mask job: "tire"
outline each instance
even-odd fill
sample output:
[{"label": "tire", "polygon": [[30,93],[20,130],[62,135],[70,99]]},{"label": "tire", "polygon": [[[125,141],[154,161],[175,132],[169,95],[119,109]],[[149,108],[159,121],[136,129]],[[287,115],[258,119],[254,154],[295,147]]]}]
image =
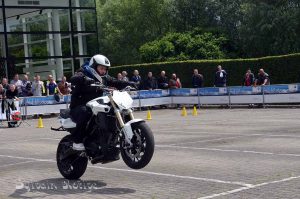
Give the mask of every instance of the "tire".
[{"label": "tire", "polygon": [[132,124],[132,128],[134,135],[132,139],[133,147],[129,148],[124,148],[125,144],[125,140],[123,139],[122,138],[121,145],[121,155],[123,160],[127,166],[133,169],[139,169],[143,168],[149,163],[152,158],[154,151],[154,145],[155,147],[154,138],[152,132],[148,125],[144,122],[140,122],[138,123]]},{"label": "tire", "polygon": [[[58,146],[56,156],[57,166],[59,171],[63,177],[70,180],[74,180],[78,179],[85,173],[87,166],[88,162],[88,158],[86,157],[81,157],[80,154],[81,152],[74,151],[72,148],[73,143],[71,135],[67,135],[60,141]],[[66,151],[71,152],[71,154],[67,157],[64,159],[62,159],[62,156],[65,155]]]}]

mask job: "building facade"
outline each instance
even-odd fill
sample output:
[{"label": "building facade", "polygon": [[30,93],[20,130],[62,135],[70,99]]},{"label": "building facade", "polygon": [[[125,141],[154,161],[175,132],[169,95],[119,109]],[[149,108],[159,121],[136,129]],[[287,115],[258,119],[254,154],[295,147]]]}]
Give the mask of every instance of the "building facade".
[{"label": "building facade", "polygon": [[32,77],[38,73],[44,80],[47,75],[52,74],[58,81],[64,75],[71,76],[75,70],[94,54],[98,52],[97,23],[96,7],[95,0],[1,0],[0,19],[0,77],[8,77],[10,80],[15,73],[27,73]]}]

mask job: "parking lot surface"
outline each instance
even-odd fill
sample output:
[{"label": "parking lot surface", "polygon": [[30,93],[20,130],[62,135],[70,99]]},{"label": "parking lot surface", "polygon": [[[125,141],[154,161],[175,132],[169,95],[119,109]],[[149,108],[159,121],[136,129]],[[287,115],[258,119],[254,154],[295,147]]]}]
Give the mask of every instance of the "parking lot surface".
[{"label": "parking lot surface", "polygon": [[[182,199],[191,198],[195,199],[218,198],[300,198],[300,109],[284,108],[270,108],[268,109],[204,109],[198,110],[199,116],[192,116],[192,110],[188,108],[188,117],[182,117],[180,110],[166,109],[151,111],[152,120],[147,121],[154,134],[156,145],[154,156],[148,166],[140,170],[129,169],[122,160],[107,164],[89,164],[86,172],[80,180],[70,181],[62,178],[56,166],[55,158],[56,148],[59,141],[67,133],[50,131],[50,127],[58,127],[57,118],[43,118],[44,128],[36,128],[38,119],[27,120],[18,127],[14,128],[7,128],[4,122],[0,130],[0,198],[72,198],[76,197],[85,198],[141,198],[150,199],[163,198]],[[135,118],[146,118],[147,112],[135,112]]]}]

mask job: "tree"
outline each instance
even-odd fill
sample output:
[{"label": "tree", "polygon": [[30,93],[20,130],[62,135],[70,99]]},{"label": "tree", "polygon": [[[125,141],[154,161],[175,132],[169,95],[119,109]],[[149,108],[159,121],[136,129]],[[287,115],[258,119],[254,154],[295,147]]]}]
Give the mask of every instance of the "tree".
[{"label": "tree", "polygon": [[226,38],[222,36],[219,37],[207,32],[200,34],[196,31],[195,32],[179,33],[169,33],[161,39],[149,42],[140,47],[140,50],[142,61],[148,62],[167,61],[183,60],[198,59],[215,59],[224,58],[225,56],[224,52],[222,52],[222,45],[226,42]]},{"label": "tree", "polygon": [[249,2],[244,4],[243,15],[243,20],[241,21],[241,25],[238,30],[240,35],[240,48],[245,57],[258,57],[270,55],[275,55],[299,52],[300,50],[300,10],[299,1],[277,1],[265,0],[263,1]]},{"label": "tree", "polygon": [[168,7],[165,0],[112,0],[103,2],[105,1],[98,2],[98,9],[100,26],[99,30],[100,46],[100,51],[111,59],[114,64],[121,64],[136,63],[140,61],[138,48],[146,42],[153,40],[159,36],[169,31],[168,14]]}]

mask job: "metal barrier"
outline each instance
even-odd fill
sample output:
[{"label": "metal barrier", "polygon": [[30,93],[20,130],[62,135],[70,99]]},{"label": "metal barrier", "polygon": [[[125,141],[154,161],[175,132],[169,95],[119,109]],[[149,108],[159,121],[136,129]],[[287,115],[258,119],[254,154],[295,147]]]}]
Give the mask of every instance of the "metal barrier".
[{"label": "metal barrier", "polygon": [[[252,87],[247,87],[237,86],[229,87],[189,88],[176,89],[162,90],[147,90],[133,91],[129,92],[133,99],[134,100],[133,107],[138,108],[150,106],[179,104],[194,105],[228,105],[230,108],[232,105],[243,104],[261,104],[263,105],[276,103],[283,103],[287,104],[292,103],[300,103],[300,83],[295,84],[275,85]],[[70,95],[62,97],[60,102],[56,102],[53,96],[29,97],[21,98],[20,105],[24,110],[23,113],[26,115],[42,114],[59,113],[60,109],[68,108],[68,104],[70,103]]]}]

